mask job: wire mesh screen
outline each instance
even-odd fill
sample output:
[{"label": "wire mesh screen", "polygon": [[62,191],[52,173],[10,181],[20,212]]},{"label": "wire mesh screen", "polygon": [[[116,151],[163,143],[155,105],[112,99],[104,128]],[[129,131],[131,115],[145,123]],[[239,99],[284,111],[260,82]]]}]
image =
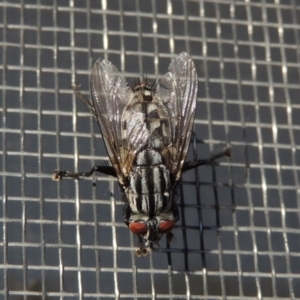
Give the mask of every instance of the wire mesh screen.
[{"label": "wire mesh screen", "polygon": [[[300,128],[299,74],[300,70],[300,8],[298,0],[240,0],[187,1],[167,0],[137,1],[13,0],[0,2],[1,46],[1,161],[1,246],[0,291],[1,299],[184,299],[300,299],[300,200],[299,196]],[[169,246],[164,237],[148,256],[139,258],[135,256],[137,241],[123,222],[123,206],[116,179],[100,174],[81,181],[65,179],[58,183],[50,180],[53,169],[84,171],[108,159],[99,129],[86,108],[74,95],[69,86],[76,81],[81,84],[82,93],[89,97],[89,77],[93,63],[100,57],[109,59],[132,84],[133,80],[146,74],[150,81],[167,72],[171,58],[183,51],[189,53],[195,62],[199,78],[199,89],[195,124],[188,159],[204,158],[230,144],[232,148],[232,159],[220,159],[219,164],[188,172],[183,177],[178,204],[181,218],[173,231],[174,237]]]}]

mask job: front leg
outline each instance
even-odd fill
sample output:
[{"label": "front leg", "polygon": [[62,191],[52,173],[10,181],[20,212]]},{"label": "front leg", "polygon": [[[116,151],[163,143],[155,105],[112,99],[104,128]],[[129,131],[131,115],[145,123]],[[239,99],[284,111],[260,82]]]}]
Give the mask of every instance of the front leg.
[{"label": "front leg", "polygon": [[80,99],[87,107],[92,115],[95,119],[96,121],[97,119],[97,117],[93,103],[91,102],[81,93],[80,88],[80,84],[76,83],[70,87],[72,88],[72,89],[76,97]]},{"label": "front leg", "polygon": [[214,161],[224,156],[229,157],[231,156],[231,149],[230,147],[226,147],[220,153],[214,154],[209,158],[207,159],[198,160],[193,162],[185,162],[183,166],[182,171],[183,172],[193,169],[202,165],[211,165],[216,162]]},{"label": "front leg", "polygon": [[64,178],[70,178],[77,179],[77,180],[82,178],[89,177],[96,171],[101,173],[115,177],[117,177],[117,175],[115,169],[111,166],[94,166],[92,169],[86,172],[76,172],[61,170],[54,170],[53,173],[52,179],[55,181],[59,181]]}]

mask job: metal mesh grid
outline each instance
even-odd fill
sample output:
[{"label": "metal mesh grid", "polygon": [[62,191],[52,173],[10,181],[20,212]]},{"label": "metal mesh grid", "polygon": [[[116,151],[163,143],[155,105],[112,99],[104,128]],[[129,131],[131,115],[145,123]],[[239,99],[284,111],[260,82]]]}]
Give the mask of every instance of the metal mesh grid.
[{"label": "metal mesh grid", "polygon": [[[1,50],[1,161],[1,268],[0,299],[74,299],[149,298],[170,299],[300,299],[300,236],[299,159],[300,126],[299,81],[300,61],[299,34],[300,8],[298,0],[192,1],[133,1],[13,0],[0,2]],[[134,251],[137,243],[122,221],[122,207],[116,181],[99,174],[91,180],[52,182],[51,173],[52,169],[87,170],[93,165],[107,159],[99,130],[86,109],[74,96],[68,86],[75,81],[81,83],[83,91],[87,94],[90,69],[97,58],[104,57],[112,61],[130,81],[146,73],[151,80],[165,73],[172,57],[183,51],[189,52],[196,64],[199,78],[199,93],[193,143],[188,158],[204,157],[230,143],[234,149],[231,161],[222,160],[219,166],[199,168],[184,175],[181,188],[182,198],[179,204],[181,219],[174,231],[175,237],[169,248],[163,238],[160,249],[143,258],[135,258]]]}]

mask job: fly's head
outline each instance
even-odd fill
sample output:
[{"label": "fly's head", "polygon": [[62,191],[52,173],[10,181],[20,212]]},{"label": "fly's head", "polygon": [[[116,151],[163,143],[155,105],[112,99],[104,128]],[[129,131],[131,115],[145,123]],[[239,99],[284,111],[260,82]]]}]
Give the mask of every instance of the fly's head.
[{"label": "fly's head", "polygon": [[175,224],[179,217],[174,216],[174,212],[169,212],[151,217],[147,215],[143,214],[134,214],[130,217],[128,225],[129,229],[135,234],[137,234],[143,238],[146,242],[145,246],[154,244],[158,244],[158,243],[162,236],[166,233],[171,232]]}]

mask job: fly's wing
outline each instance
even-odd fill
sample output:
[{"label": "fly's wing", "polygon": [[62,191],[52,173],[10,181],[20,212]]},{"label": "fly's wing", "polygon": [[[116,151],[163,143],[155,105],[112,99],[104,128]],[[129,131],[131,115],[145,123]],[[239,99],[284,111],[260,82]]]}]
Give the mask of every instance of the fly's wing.
[{"label": "fly's wing", "polygon": [[108,60],[100,59],[94,64],[91,76],[91,92],[96,115],[111,162],[116,171],[118,178],[121,183],[124,183],[126,175],[124,171],[124,166],[130,154],[123,146],[122,135],[122,126],[121,121],[123,112],[126,105],[134,96],[133,92],[127,85],[124,78],[120,74],[115,66],[111,64]]},{"label": "fly's wing", "polygon": [[183,52],[173,60],[169,67],[169,72],[164,75],[160,80],[157,87],[155,97],[164,104],[168,111],[169,116],[171,139],[170,137],[171,143],[164,154],[165,160],[167,163],[170,171],[174,176],[175,180],[179,180],[183,164],[187,154],[190,141],[195,113],[198,86],[196,69],[192,60],[188,54]]}]

